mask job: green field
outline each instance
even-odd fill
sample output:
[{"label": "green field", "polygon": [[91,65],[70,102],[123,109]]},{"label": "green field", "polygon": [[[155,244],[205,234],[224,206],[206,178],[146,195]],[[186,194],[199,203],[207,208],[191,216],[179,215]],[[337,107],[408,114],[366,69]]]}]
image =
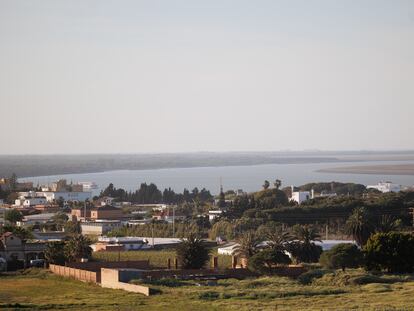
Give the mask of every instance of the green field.
[{"label": "green field", "polygon": [[[93,252],[93,260],[104,261],[117,261],[119,257],[120,261],[132,260],[149,260],[152,266],[161,267],[167,267],[168,258],[170,258],[172,265],[176,255],[174,250],[150,250],[146,251],[134,251],[112,252]],[[211,256],[218,256],[218,264],[220,268],[231,268],[231,256],[225,255],[218,255],[216,249],[211,252]]]},{"label": "green field", "polygon": [[149,285],[158,290],[158,294],[148,297],[119,290],[104,289],[98,286],[56,276],[42,270],[30,270],[25,274],[17,273],[6,276],[0,276],[0,309],[7,310],[31,309],[38,310],[55,310],[59,309],[74,310],[209,310],[348,310],[352,309],[369,310],[409,310],[414,309],[414,276],[368,276],[361,270],[354,270],[343,272],[328,273],[321,278],[315,280],[309,285],[303,285],[295,280],[279,277],[265,277],[240,281],[232,279],[219,281],[215,284],[198,284],[194,281],[179,282],[175,281],[164,282],[164,285]]}]

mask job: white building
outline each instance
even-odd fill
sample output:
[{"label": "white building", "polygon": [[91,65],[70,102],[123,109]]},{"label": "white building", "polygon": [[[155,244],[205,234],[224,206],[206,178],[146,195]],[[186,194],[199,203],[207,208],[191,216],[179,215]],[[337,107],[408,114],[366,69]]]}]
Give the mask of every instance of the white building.
[{"label": "white building", "polygon": [[388,182],[380,182],[376,185],[369,185],[368,184],[367,189],[375,189],[383,193],[393,192],[397,192],[401,191],[401,185],[395,184],[391,183],[393,182],[386,181]]},{"label": "white building", "polygon": [[115,229],[122,227],[122,222],[118,220],[96,220],[98,221],[90,222],[82,222],[81,225],[81,231],[83,235],[103,235],[112,230]]},{"label": "white building", "polygon": [[77,201],[81,202],[92,199],[92,192],[42,192],[42,193],[46,198],[49,202],[51,202],[55,200],[63,199],[65,201]]},{"label": "white building", "polygon": [[15,206],[32,207],[38,205],[44,205],[48,203],[46,197],[42,196],[34,196],[36,197],[29,196],[25,196],[27,197],[20,198],[15,200]]},{"label": "white building", "polygon": [[47,202],[51,202],[56,201],[60,199],[62,199],[65,201],[75,201],[82,202],[86,200],[91,200],[92,198],[92,192],[86,192],[70,191],[72,192],[62,191],[57,192],[51,191],[44,191],[38,192],[31,191],[27,192],[21,192],[19,193],[19,197],[22,201],[25,197],[40,198],[45,198]]},{"label": "white building", "polygon": [[296,192],[292,192],[292,195],[290,199],[292,201],[298,202],[296,203],[300,204],[312,198],[311,193],[312,192],[306,191],[298,191]]},{"label": "white building", "polygon": [[40,214],[30,215],[24,216],[23,220],[18,222],[17,223],[18,226],[23,226],[39,224],[44,224],[51,221],[56,214],[57,213],[42,213]]},{"label": "white building", "polygon": [[209,220],[209,221],[213,221],[216,218],[222,215],[223,211],[221,210],[211,210],[208,212]]}]

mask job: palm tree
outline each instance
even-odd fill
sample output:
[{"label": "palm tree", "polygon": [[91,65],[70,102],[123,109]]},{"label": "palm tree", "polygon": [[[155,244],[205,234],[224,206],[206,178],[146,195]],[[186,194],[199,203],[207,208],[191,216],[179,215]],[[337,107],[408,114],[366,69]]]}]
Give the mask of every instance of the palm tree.
[{"label": "palm tree", "polygon": [[66,257],[68,261],[74,261],[78,260],[82,258],[88,258],[91,256],[92,250],[89,245],[90,245],[90,243],[89,239],[80,234],[71,237],[66,243],[64,249],[65,257]]},{"label": "palm tree", "polygon": [[292,235],[288,232],[283,232],[281,228],[279,227],[272,227],[267,229],[265,232],[265,237],[268,243],[268,246],[272,249],[276,251],[282,251],[286,250],[288,243],[292,241]]},{"label": "palm tree", "polygon": [[346,222],[345,226],[346,228],[346,232],[352,236],[359,246],[363,246],[374,231],[374,226],[372,225],[371,216],[365,207],[359,207],[354,209],[352,213]]},{"label": "palm tree", "polygon": [[317,262],[322,252],[322,247],[313,243],[317,241],[322,243],[321,237],[315,228],[311,226],[307,225],[296,225],[293,229],[294,237],[296,240],[288,245],[290,251],[293,257],[295,257],[297,262]]},{"label": "palm tree", "polygon": [[278,190],[280,187],[282,183],[281,180],[277,179],[276,179],[274,183],[275,188]]},{"label": "palm tree", "polygon": [[270,182],[267,180],[265,180],[263,185],[262,186],[264,190],[267,190],[270,186]]},{"label": "palm tree", "polygon": [[186,239],[182,239],[180,243],[176,246],[176,254],[178,259],[181,264],[183,269],[201,269],[206,263],[209,259],[209,250],[205,246],[202,239],[200,239],[195,233],[191,232]]},{"label": "palm tree", "polygon": [[66,243],[58,241],[60,242],[51,242],[47,243],[45,251],[44,250],[44,255],[47,262],[53,264],[64,265],[65,263],[65,259],[64,248],[65,244]]},{"label": "palm tree", "polygon": [[243,235],[239,237],[237,241],[238,243],[234,250],[235,255],[239,256],[246,259],[250,258],[252,256],[257,253],[258,249],[257,248],[260,242],[261,242],[255,231],[248,231]]},{"label": "palm tree", "polygon": [[315,241],[322,242],[321,237],[317,230],[313,227],[308,225],[303,225],[305,226],[296,225],[298,226],[294,226],[293,231],[294,229],[294,237],[298,240],[304,244],[310,244]]},{"label": "palm tree", "polygon": [[382,233],[387,233],[393,231],[397,231],[401,226],[401,220],[390,215],[382,215],[378,220],[378,221],[375,225],[375,232]]}]

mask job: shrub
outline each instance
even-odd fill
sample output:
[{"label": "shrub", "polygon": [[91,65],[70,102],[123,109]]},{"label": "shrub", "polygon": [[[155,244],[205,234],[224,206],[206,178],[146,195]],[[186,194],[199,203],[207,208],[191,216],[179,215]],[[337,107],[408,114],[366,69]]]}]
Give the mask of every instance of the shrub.
[{"label": "shrub", "polygon": [[176,250],[176,254],[178,259],[181,264],[183,269],[199,269],[203,267],[209,259],[209,251],[204,245],[202,240],[198,238],[195,234],[190,234],[187,239],[183,240],[177,245]]},{"label": "shrub", "polygon": [[306,285],[312,283],[313,280],[319,278],[323,277],[326,274],[330,272],[328,270],[318,269],[314,269],[316,270],[311,270],[302,274],[298,277],[298,281],[302,284]]},{"label": "shrub", "polygon": [[285,265],[291,263],[289,256],[282,252],[277,250],[271,249],[266,249],[252,256],[249,260],[248,264],[248,268],[252,271],[262,274],[272,273],[274,267],[279,264]]},{"label": "shrub", "polygon": [[321,254],[322,252],[322,247],[313,243],[294,242],[289,244],[288,249],[289,251],[296,260],[298,262],[303,262],[307,263],[318,262]]},{"label": "shrub", "polygon": [[354,285],[362,285],[374,283],[392,283],[396,280],[392,279],[389,279],[383,278],[379,276],[371,275],[365,275],[356,277],[350,279],[350,283]]},{"label": "shrub", "polygon": [[341,268],[344,272],[346,268],[356,268],[362,265],[363,259],[362,253],[356,245],[348,243],[343,243],[335,246],[330,250],[323,252],[320,258],[320,262],[323,267],[330,269],[336,269]]},{"label": "shrub", "polygon": [[215,292],[209,291],[207,292],[203,292],[198,295],[199,299],[208,300],[214,300],[219,299],[220,295],[218,292]]},{"label": "shrub", "polygon": [[414,271],[414,238],[411,234],[407,234],[394,232],[388,233],[376,233],[369,238],[365,247],[366,268],[369,270],[385,270],[389,272],[404,273],[409,272],[409,273]]}]

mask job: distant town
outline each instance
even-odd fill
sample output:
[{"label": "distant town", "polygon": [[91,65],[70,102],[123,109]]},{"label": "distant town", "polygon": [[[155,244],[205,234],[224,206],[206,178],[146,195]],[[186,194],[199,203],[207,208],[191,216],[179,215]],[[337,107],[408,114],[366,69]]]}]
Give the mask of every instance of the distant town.
[{"label": "distant town", "polygon": [[[18,182],[17,175],[0,178],[0,270],[7,273],[35,267],[48,268],[52,273],[99,284],[104,287],[116,288],[151,296],[151,286],[143,285],[147,279],[177,277],[194,278],[244,278],[264,274],[298,277],[308,271],[306,264],[320,262],[322,266],[342,268],[364,266],[361,250],[372,244],[377,235],[392,232],[411,232],[413,224],[414,187],[400,185],[387,181],[367,186],[359,184],[334,182],[284,186],[281,180],[264,181],[255,193],[247,193],[241,189],[229,190],[218,184],[220,194],[213,196],[208,189],[196,188],[177,193],[170,188],[161,190],[154,184],[142,183],[136,191],[127,191],[110,183],[98,196],[91,196],[97,185],[93,182],[79,182],[62,179],[46,185],[34,185],[30,182]],[[339,250],[353,253],[360,261],[338,264],[325,257]],[[164,262],[151,258],[151,254],[163,254]],[[410,272],[414,267],[414,262],[403,268]],[[140,285],[129,283],[140,278]],[[195,254],[191,254],[193,247],[199,247]],[[395,268],[383,266],[388,270]],[[395,272],[400,272],[397,266]]]}]

